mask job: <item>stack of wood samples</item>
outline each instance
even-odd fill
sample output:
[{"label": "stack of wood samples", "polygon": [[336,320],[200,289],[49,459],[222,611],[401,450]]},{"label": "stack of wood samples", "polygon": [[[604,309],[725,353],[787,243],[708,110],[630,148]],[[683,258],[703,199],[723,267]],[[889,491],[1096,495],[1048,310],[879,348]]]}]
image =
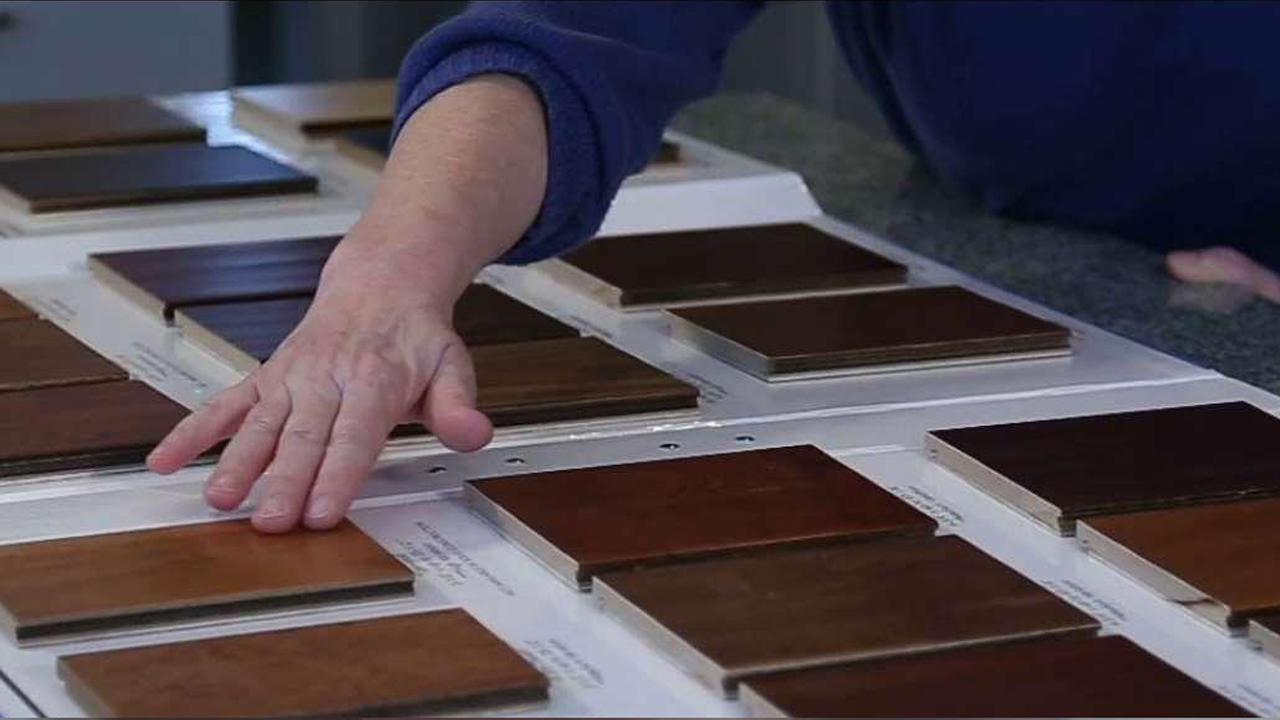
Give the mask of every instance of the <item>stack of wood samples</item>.
[{"label": "stack of wood samples", "polygon": [[559,259],[545,261],[538,266],[570,287],[614,308],[629,311],[703,303],[820,293],[840,293],[904,285],[907,271],[904,266],[805,224],[780,224],[648,235],[600,238]]},{"label": "stack of wood samples", "polygon": [[206,135],[204,128],[169,111],[144,98],[127,98],[86,99],[0,104],[0,153],[61,150],[73,148],[175,142],[203,142]]},{"label": "stack of wood samples", "polygon": [[1078,519],[1280,494],[1280,419],[1241,401],[1225,403],[1049,420],[930,431],[924,444],[935,460],[971,484],[1054,531],[1070,536]]},{"label": "stack of wood samples", "polygon": [[70,693],[92,717],[392,717],[437,714],[473,715],[483,712],[524,709],[547,701],[549,682],[533,665],[463,610],[452,609],[358,621],[59,657],[58,670]]},{"label": "stack of wood samples", "polygon": [[239,125],[275,138],[298,140],[329,136],[356,129],[388,126],[393,118],[395,97],[395,81],[390,79],[377,79],[304,84],[269,85],[237,88],[231,92],[234,108],[234,121]]},{"label": "stack of wood samples", "polygon": [[239,520],[0,546],[0,562],[6,570],[0,577],[0,622],[17,643],[91,635],[212,617],[412,595],[414,574],[348,521],[333,531],[267,535],[256,532],[247,521]]},{"label": "stack of wood samples", "polygon": [[769,382],[1067,356],[1070,352],[1070,332],[1066,328],[958,287],[926,287],[877,292],[669,309],[667,313],[673,337]]},{"label": "stack of wood samples", "polygon": [[930,535],[937,529],[934,521],[813,446],[791,447],[469,481],[465,486],[466,498],[473,509],[572,587],[587,590],[595,574],[753,550],[910,535]]}]

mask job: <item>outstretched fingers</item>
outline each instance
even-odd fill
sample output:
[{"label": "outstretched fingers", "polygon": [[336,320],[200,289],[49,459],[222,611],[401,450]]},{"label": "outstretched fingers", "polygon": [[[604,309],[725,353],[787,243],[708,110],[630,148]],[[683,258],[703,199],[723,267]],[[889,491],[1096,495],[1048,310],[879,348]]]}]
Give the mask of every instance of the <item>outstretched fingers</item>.
[{"label": "outstretched fingers", "polygon": [[193,412],[176,425],[148,456],[146,462],[151,471],[163,474],[173,473],[221,441],[233,435],[241,425],[245,417],[259,400],[255,384],[251,378],[243,381],[214,395],[202,408]]}]

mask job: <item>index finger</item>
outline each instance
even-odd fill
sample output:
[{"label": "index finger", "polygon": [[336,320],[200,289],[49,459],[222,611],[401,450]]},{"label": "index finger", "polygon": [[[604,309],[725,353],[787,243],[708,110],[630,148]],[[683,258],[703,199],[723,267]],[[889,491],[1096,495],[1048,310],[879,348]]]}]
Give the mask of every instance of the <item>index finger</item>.
[{"label": "index finger", "polygon": [[176,471],[220,441],[230,437],[240,425],[248,411],[258,402],[258,394],[254,383],[248,378],[214,395],[205,406],[191,413],[176,425],[146,458],[147,466],[154,472],[168,474]]}]

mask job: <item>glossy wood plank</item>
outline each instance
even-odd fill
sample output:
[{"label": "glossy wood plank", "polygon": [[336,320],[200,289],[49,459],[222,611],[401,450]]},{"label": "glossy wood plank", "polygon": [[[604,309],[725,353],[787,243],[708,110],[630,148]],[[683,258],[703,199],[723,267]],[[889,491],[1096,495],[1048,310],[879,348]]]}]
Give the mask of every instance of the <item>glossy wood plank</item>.
[{"label": "glossy wood plank", "polygon": [[824,291],[903,283],[907,271],[904,266],[804,224],[782,224],[659,234],[600,238],[565,256],[563,261],[617,291],[621,307],[809,291]]},{"label": "glossy wood plank", "polygon": [[813,446],[790,447],[469,481],[465,489],[471,506],[576,587],[596,574],[634,566],[662,564],[754,549],[905,535],[932,535],[936,522]]},{"label": "glossy wood plank", "polygon": [[52,323],[36,319],[0,322],[0,385],[0,392],[128,379],[128,373],[86,346]]},{"label": "glossy wood plank", "polygon": [[395,82],[390,79],[380,79],[301,84],[286,84],[236,88],[231,93],[237,115],[246,114],[277,126],[282,130],[301,131],[309,134],[334,132],[369,125],[386,124],[393,118],[395,95]]},{"label": "glossy wood plank", "polygon": [[32,213],[38,213],[209,199],[315,193],[318,186],[316,178],[243,147],[210,147],[200,143],[188,143],[85,150],[52,156],[0,160],[0,195],[7,195],[11,202]]},{"label": "glossy wood plank", "polygon": [[1097,623],[1056,596],[954,536],[884,540],[706,561],[598,575],[594,589],[610,613],[669,653],[680,666],[714,687],[730,691],[739,679],[758,674],[997,641],[1077,632],[1093,633]]},{"label": "glossy wood plank", "polygon": [[0,546],[0,619],[19,642],[54,636],[79,635],[208,617],[335,603],[367,598],[411,595],[414,573],[347,520],[333,531],[268,535],[255,531],[246,519]]},{"label": "glossy wood plank", "polygon": [[538,703],[547,699],[549,681],[525,659],[460,608],[375,619],[61,657],[57,667],[70,692],[91,715],[110,717],[383,717],[446,713],[471,714],[484,710]]},{"label": "glossy wood plank", "polygon": [[114,381],[86,385],[57,387],[0,393],[0,479],[33,473],[98,468],[138,463],[188,413],[186,409],[140,382]]},{"label": "glossy wood plank", "polygon": [[1098,638],[1060,637],[1013,642],[904,657],[882,659],[752,678],[742,686],[744,703],[753,716],[814,717],[1248,717],[1242,709],[1121,636]]},{"label": "glossy wood plank", "polygon": [[20,320],[33,319],[37,317],[35,313],[11,295],[0,289],[0,321]]},{"label": "glossy wood plank", "polygon": [[92,146],[184,141],[204,141],[205,129],[143,98],[130,98],[84,99],[0,104],[0,152],[46,150]]},{"label": "glossy wood plank", "polygon": [[941,461],[965,478],[1060,531],[1069,533],[1078,518],[1280,493],[1280,419],[1243,402],[1226,403],[1051,420],[931,431],[927,443]]}]

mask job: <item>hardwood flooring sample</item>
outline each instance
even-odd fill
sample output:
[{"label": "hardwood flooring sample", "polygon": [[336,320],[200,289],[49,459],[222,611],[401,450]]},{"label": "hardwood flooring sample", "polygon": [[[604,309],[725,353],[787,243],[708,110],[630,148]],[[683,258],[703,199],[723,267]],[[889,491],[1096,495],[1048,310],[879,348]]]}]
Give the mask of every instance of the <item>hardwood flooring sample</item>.
[{"label": "hardwood flooring sample", "polygon": [[173,202],[275,195],[316,193],[317,179],[243,147],[210,147],[200,143],[187,143],[83,150],[68,154],[0,160],[0,196],[29,213],[39,213]]},{"label": "hardwood flooring sample", "polygon": [[1060,637],[1005,643],[912,656],[882,659],[762,676],[744,682],[740,693],[745,707],[753,717],[1247,717],[1242,709],[1123,637],[1111,636],[1100,638]]},{"label": "hardwood flooring sample", "polygon": [[589,589],[591,577],[602,572],[765,548],[906,535],[933,535],[937,523],[814,446],[798,446],[469,481],[463,486],[470,506],[575,588]]},{"label": "hardwood flooring sample", "polygon": [[904,284],[906,267],[805,224],[781,224],[659,234],[600,238],[560,259],[541,265],[557,278],[611,306],[628,311],[702,301],[757,297],[796,293],[843,291]]},{"label": "hardwood flooring sample", "polygon": [[1070,633],[1093,633],[1099,624],[1049,592],[956,537],[926,537],[829,546],[597,575],[594,589],[607,611],[671,656],[684,670],[729,695],[739,680],[752,675],[1000,641]]},{"label": "hardwood flooring sample", "polygon": [[70,693],[90,715],[106,717],[394,717],[446,713],[470,716],[479,711],[532,705],[547,700],[549,681],[530,663],[461,608],[374,619],[60,657],[57,668]]},{"label": "hardwood flooring sample", "polygon": [[0,392],[34,389],[60,385],[71,385],[128,379],[127,372],[81,343],[69,334],[50,322],[36,319],[0,321]]},{"label": "hardwood flooring sample", "polygon": [[1275,572],[1275,550],[1280,544],[1280,498],[1268,498],[1087,518],[1076,524],[1080,544],[1114,566],[1180,604],[1200,614],[1224,629],[1243,627],[1251,615],[1280,610],[1280,577]]},{"label": "hardwood flooring sample", "polygon": [[347,520],[333,531],[265,535],[254,530],[246,519],[0,546],[0,619],[17,642],[53,637],[80,635],[208,617],[336,603],[360,599],[412,595],[414,573]]},{"label": "hardwood flooring sample", "polygon": [[0,479],[35,473],[77,470],[141,463],[147,454],[189,411],[139,381],[114,381],[75,386],[56,387],[0,393]]},{"label": "hardwood flooring sample", "polygon": [[206,133],[203,128],[143,98],[136,97],[11,103],[0,105],[0,152],[48,150],[93,146],[186,141],[203,141]]},{"label": "hardwood flooring sample", "polygon": [[317,237],[302,239],[129,251],[93,254],[88,259],[89,268],[101,281],[158,316],[171,318],[176,308],[231,302],[310,296],[316,291],[323,266],[339,241],[340,237]]},{"label": "hardwood flooring sample", "polygon": [[1259,615],[1250,619],[1248,631],[1249,639],[1258,645],[1259,649],[1271,660],[1280,663],[1280,612],[1274,612]]},{"label": "hardwood flooring sample", "polygon": [[[269,358],[303,318],[312,301],[310,297],[200,305],[177,310],[174,323],[193,341],[213,352],[238,369],[250,371]],[[572,337],[579,337],[578,331],[488,286],[473,283],[462,295],[454,310],[454,328],[469,347],[491,344]]]},{"label": "hardwood flooring sample", "polygon": [[235,108],[236,119],[269,126],[281,131],[300,132],[306,134],[320,134],[389,123],[393,118],[395,99],[395,81],[388,79],[301,84],[272,85],[236,88],[231,93]]},{"label": "hardwood flooring sample", "polygon": [[1280,494],[1280,419],[1241,401],[1226,403],[934,431],[927,434],[924,444],[937,461],[970,483],[1064,535],[1072,534],[1077,518]]},{"label": "hardwood flooring sample", "polygon": [[667,310],[673,336],[767,381],[994,362],[1000,360],[1060,356],[1070,353],[1070,331],[1063,327],[957,287],[926,287],[878,292]]},{"label": "hardwood flooring sample", "polygon": [[36,319],[37,315],[24,305],[12,296],[0,289],[0,321]]}]

